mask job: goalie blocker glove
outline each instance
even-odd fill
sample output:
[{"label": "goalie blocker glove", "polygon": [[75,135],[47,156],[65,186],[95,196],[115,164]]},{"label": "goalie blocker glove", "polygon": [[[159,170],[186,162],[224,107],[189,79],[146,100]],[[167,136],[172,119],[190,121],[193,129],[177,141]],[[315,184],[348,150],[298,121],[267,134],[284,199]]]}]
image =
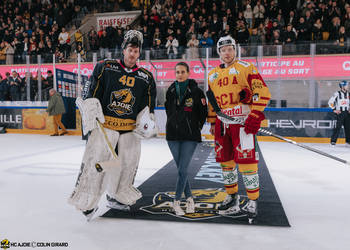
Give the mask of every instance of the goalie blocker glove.
[{"label": "goalie blocker glove", "polygon": [[245,125],[244,131],[248,134],[256,134],[260,128],[261,124],[261,123],[265,118],[264,114],[260,111],[254,110],[252,110],[248,116],[245,122],[244,127]]}]

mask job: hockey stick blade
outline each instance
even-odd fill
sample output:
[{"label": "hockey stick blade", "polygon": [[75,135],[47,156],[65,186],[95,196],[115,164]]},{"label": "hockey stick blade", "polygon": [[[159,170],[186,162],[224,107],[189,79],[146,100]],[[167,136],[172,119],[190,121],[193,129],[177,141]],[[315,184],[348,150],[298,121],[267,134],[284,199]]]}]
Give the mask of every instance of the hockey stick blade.
[{"label": "hockey stick blade", "polygon": [[[292,140],[279,135],[275,134],[270,131],[260,128],[259,131],[263,134],[271,136],[292,144],[303,148],[322,155],[324,156],[343,163],[349,165],[350,165],[350,162],[345,160],[329,154],[314,148],[296,142]],[[217,102],[213,92],[209,89],[206,93],[209,102],[212,106],[217,115],[224,118],[238,123],[244,126],[244,124],[242,121],[229,116],[223,113]]]}]

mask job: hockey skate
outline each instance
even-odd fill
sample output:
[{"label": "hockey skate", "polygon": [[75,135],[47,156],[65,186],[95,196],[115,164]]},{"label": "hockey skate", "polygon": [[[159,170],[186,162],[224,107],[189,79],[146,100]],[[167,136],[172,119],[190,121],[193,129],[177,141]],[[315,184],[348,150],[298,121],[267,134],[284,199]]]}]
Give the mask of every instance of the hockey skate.
[{"label": "hockey skate", "polygon": [[111,197],[108,195],[106,195],[107,203],[106,207],[107,206],[108,208],[124,211],[130,211],[130,206],[127,205],[119,202],[115,199]]},{"label": "hockey skate", "polygon": [[240,197],[237,193],[235,194],[231,194],[233,195],[228,194],[225,199],[222,203],[218,208],[220,216],[221,215],[228,215],[237,214],[241,212],[241,210],[239,206],[240,204]]},{"label": "hockey skate", "polygon": [[88,222],[92,221],[93,220],[98,217],[99,217],[103,215],[108,211],[111,209],[108,207],[107,206],[107,200],[105,199],[101,199],[99,203],[96,208],[95,208],[91,211],[92,210],[84,211],[83,213],[86,217]]},{"label": "hockey skate", "polygon": [[242,211],[243,211],[247,214],[248,218],[248,220],[249,224],[252,224],[257,215],[258,211],[257,212],[258,203],[257,205],[257,200],[248,200],[246,204],[242,207]]}]

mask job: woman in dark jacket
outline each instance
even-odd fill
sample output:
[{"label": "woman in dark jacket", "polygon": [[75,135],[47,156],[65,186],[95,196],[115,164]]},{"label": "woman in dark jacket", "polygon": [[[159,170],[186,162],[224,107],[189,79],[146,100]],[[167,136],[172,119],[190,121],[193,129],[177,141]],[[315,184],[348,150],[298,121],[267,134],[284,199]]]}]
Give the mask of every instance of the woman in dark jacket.
[{"label": "woman in dark jacket", "polygon": [[189,75],[189,67],[185,62],[181,62],[176,65],[176,81],[167,89],[165,107],[167,116],[166,131],[166,139],[178,169],[178,175],[176,185],[176,193],[173,205],[175,213],[180,216],[185,214],[185,213],[180,206],[180,200],[183,192],[185,194],[186,202],[186,213],[194,213],[194,202],[187,176],[187,170],[192,157],[198,143],[201,142],[201,130],[205,122],[207,114],[207,106],[205,97],[203,91],[199,88],[194,80],[188,79]]}]

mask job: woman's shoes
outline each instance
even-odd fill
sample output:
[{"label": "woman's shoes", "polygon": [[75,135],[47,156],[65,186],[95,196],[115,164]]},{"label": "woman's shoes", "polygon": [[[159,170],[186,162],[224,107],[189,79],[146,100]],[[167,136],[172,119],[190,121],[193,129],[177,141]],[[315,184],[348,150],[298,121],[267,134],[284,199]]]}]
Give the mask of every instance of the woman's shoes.
[{"label": "woman's shoes", "polygon": [[194,197],[189,197],[188,199],[187,197],[186,204],[186,213],[195,213],[195,204],[193,198]]},{"label": "woman's shoes", "polygon": [[63,132],[59,135],[62,136],[66,134],[68,134],[68,132],[66,131]]},{"label": "woman's shoes", "polygon": [[185,215],[185,213],[180,206],[180,200],[174,200],[173,204],[173,208],[175,212],[175,213],[177,216],[181,216]]},{"label": "woman's shoes", "polygon": [[[188,197],[186,201],[186,214],[195,213],[195,204],[193,198],[194,197]],[[173,204],[173,208],[177,216],[181,216],[185,215],[185,213],[181,207],[180,204],[181,203],[180,200],[174,200]]]},{"label": "woman's shoes", "polygon": [[50,136],[59,136],[59,134],[57,133],[53,133],[55,134],[51,134]]}]

